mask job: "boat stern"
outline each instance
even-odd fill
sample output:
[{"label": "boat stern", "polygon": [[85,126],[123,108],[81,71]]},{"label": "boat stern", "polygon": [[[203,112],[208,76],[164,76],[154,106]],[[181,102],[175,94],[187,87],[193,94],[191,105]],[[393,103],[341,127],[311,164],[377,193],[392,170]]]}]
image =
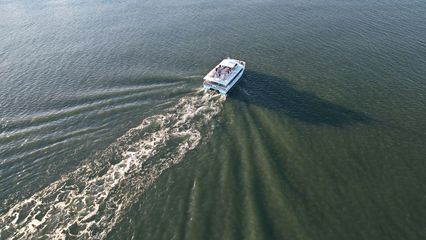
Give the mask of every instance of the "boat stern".
[{"label": "boat stern", "polygon": [[220,87],[216,86],[205,81],[203,83],[203,87],[205,91],[213,91],[213,92],[221,94],[221,95],[225,96],[227,95],[226,93],[226,89],[224,89]]}]

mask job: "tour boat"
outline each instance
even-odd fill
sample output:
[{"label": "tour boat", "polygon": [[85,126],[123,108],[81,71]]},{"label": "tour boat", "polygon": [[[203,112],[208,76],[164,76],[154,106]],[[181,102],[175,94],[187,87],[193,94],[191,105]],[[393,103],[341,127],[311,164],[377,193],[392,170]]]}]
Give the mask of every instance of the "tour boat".
[{"label": "tour boat", "polygon": [[231,89],[239,80],[243,74],[245,67],[246,63],[243,61],[235,59],[228,58],[223,60],[207,74],[204,78],[203,86],[205,90],[212,90],[217,92],[225,96]]}]

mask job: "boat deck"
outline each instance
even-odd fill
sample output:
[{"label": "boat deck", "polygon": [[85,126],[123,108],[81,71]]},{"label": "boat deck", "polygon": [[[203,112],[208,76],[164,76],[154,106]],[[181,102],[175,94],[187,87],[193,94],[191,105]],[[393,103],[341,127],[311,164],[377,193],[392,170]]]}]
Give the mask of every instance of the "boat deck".
[{"label": "boat deck", "polygon": [[232,59],[225,59],[220,63],[205,76],[204,79],[210,82],[214,82],[219,84],[225,86],[239,73],[242,68],[241,63],[236,60]]}]

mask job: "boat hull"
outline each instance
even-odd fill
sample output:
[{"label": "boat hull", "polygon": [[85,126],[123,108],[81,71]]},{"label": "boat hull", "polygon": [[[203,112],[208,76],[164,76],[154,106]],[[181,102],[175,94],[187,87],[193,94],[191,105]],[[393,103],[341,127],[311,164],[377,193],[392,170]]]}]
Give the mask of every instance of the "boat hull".
[{"label": "boat hull", "polygon": [[229,92],[241,78],[245,70],[245,68],[242,68],[240,71],[231,81],[226,87],[222,87],[211,84],[204,82],[203,85],[204,89],[207,90],[212,90],[217,92],[221,94],[222,95],[226,96]]}]

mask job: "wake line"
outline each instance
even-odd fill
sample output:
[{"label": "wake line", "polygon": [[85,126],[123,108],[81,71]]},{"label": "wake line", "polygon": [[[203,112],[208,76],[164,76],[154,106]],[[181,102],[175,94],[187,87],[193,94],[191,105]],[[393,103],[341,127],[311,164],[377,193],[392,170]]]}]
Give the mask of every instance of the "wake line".
[{"label": "wake line", "polygon": [[111,107],[132,104],[141,104],[139,100],[143,99],[156,100],[161,94],[166,89],[170,91],[178,89],[181,90],[182,82],[175,82],[171,83],[167,83],[146,85],[132,88],[128,87],[120,88],[115,88],[103,91],[96,91],[66,99],[61,103],[66,105],[59,109],[52,109],[47,111],[20,117],[8,118],[0,118],[0,141],[4,138],[11,137],[15,135],[22,135],[42,127],[48,126],[54,123],[59,123],[67,118],[102,110],[107,110]]},{"label": "wake line", "polygon": [[104,239],[116,224],[121,220],[123,213],[161,174],[165,170],[181,161],[187,152],[198,146],[204,134],[203,130],[207,126],[208,132],[213,130],[207,123],[221,111],[224,98],[219,96],[211,96],[200,91],[194,94],[181,98],[177,105],[167,110],[162,114],[152,116],[144,119],[140,125],[130,130],[118,139],[106,149],[84,163],[74,171],[64,176],[41,191],[11,207],[7,212],[0,216],[0,238],[22,239],[45,237],[50,239],[81,238],[86,239],[91,238]]}]

